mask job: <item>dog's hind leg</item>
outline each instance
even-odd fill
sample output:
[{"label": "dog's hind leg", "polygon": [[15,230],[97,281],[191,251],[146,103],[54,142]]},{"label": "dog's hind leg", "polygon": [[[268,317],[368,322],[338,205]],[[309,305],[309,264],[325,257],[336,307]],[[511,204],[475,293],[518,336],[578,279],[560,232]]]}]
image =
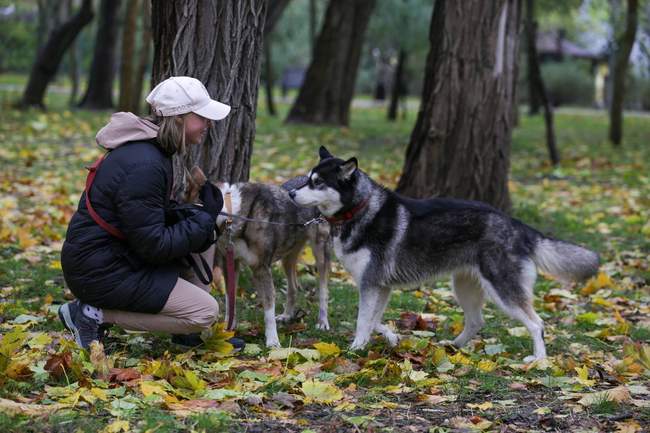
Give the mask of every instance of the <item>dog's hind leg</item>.
[{"label": "dog's hind leg", "polygon": [[478,278],[470,272],[466,271],[458,271],[453,276],[453,287],[455,298],[463,310],[464,314],[464,327],[462,332],[453,340],[453,344],[458,347],[462,347],[476,335],[484,325],[484,320],[482,314],[482,309],[484,305],[484,291]]},{"label": "dog's hind leg", "polygon": [[277,332],[275,313],[275,292],[270,265],[266,266],[261,265],[252,269],[252,284],[256,289],[263,306],[264,311],[265,333],[265,341],[267,347],[280,347],[279,338]]},{"label": "dog's hind leg", "polygon": [[[496,279],[492,274],[487,276],[483,273],[484,278],[481,278],[481,283],[494,302],[510,317],[520,321],[528,330],[533,340],[534,354],[523,359],[526,363],[545,358],[546,354],[544,339],[544,323],[534,310],[533,305],[533,288],[536,277],[536,269],[534,263],[529,260],[524,260],[512,270],[514,281]],[[494,280],[503,286],[498,286],[493,282]],[[491,275],[493,281],[487,280]]]},{"label": "dog's hind leg", "polygon": [[329,233],[323,233],[317,232],[316,239],[311,242],[312,251],[313,251],[317,269],[319,276],[319,315],[318,322],[316,326],[317,329],[326,330],[330,329],[328,318],[328,302],[329,298],[328,291],[328,281],[331,264],[331,258],[328,239]]},{"label": "dog's hind leg", "polygon": [[297,292],[298,287],[299,287],[297,275],[297,263],[301,248],[291,252],[282,259],[282,263],[285,274],[287,278],[287,288],[286,299],[284,307],[284,312],[280,315],[277,316],[277,320],[284,322],[292,320],[295,315],[295,308]]}]

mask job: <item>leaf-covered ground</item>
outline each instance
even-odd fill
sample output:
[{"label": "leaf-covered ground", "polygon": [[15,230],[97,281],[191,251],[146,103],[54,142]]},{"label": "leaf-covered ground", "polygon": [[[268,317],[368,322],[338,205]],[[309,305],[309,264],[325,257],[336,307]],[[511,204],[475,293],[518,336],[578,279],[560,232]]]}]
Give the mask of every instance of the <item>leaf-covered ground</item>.
[{"label": "leaf-covered ground", "polygon": [[[330,284],[331,332],[315,331],[316,304],[313,259],[306,251],[300,269],[303,320],[280,328],[283,349],[269,351],[263,347],[263,323],[258,303],[244,273],[240,282],[239,330],[248,343],[245,353],[228,356],[223,333],[217,327],[207,347],[186,352],[171,344],[168,336],[133,333],[113,329],[104,349],[78,350],[55,316],[58,305],[67,300],[60,270],[59,253],[66,225],[77,203],[85,175],[83,168],[100,153],[93,144],[95,131],[108,119],[108,113],[54,111],[49,113],[13,111],[2,107],[0,134],[0,431],[128,431],[151,432],[198,431],[356,432],[529,431],[647,431],[650,425],[650,221],[650,121],[646,118],[626,118],[624,147],[615,150],[606,143],[606,119],[603,115],[559,114],[556,127],[563,158],[562,168],[552,169],[546,164],[542,120],[523,117],[513,139],[511,188],[515,215],[544,232],[591,246],[603,255],[602,274],[585,285],[565,287],[540,277],[536,286],[536,307],[545,322],[548,360],[524,365],[521,360],[533,350],[526,330],[488,305],[486,312],[487,326],[467,348],[457,351],[436,344],[462,330],[462,313],[451,297],[448,280],[393,295],[386,317],[404,337],[398,349],[391,349],[378,337],[364,353],[348,353],[356,316],[357,293],[343,270],[336,264]],[[357,155],[362,168],[390,187],[396,183],[415,113],[393,125],[385,121],[383,109],[355,109],[350,129],[287,126],[265,114],[261,107],[252,165],[252,180],[277,183],[311,168],[320,143],[345,156]],[[275,272],[280,310],[285,282],[279,269]]]}]

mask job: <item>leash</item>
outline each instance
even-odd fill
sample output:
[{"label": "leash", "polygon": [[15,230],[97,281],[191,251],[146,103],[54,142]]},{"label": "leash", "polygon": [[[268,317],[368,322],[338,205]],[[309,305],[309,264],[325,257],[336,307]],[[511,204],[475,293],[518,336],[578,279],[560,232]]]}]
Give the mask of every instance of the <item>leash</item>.
[{"label": "leash", "polygon": [[[239,219],[248,222],[264,224],[272,225],[285,226],[307,227],[313,224],[319,224],[325,222],[324,217],[320,216],[311,219],[303,223],[288,223],[265,220],[256,219],[245,217],[240,215],[232,214],[230,209],[228,212],[220,212],[219,215],[226,216],[232,223],[232,219]],[[228,196],[232,193],[228,192],[224,194]]]},{"label": "leash", "polygon": [[235,304],[236,287],[235,272],[234,249],[234,244],[232,240],[232,224],[233,220],[230,214],[232,214],[232,206],[231,193],[227,192],[224,197],[224,204],[229,215],[226,221],[226,230],[228,234],[228,239],[226,251],[226,300],[227,330],[232,330],[234,326]]}]

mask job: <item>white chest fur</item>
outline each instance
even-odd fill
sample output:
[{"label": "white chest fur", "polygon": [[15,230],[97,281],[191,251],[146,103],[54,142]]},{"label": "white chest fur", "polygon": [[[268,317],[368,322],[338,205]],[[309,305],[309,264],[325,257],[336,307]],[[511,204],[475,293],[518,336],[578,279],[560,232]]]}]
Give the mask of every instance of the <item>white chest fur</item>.
[{"label": "white chest fur", "polygon": [[344,246],[340,241],[340,237],[334,237],[333,242],[334,250],[337,257],[341,262],[345,268],[352,276],[357,284],[358,286],[361,282],[364,274],[370,262],[371,257],[370,250],[365,247],[350,253],[346,253]]}]

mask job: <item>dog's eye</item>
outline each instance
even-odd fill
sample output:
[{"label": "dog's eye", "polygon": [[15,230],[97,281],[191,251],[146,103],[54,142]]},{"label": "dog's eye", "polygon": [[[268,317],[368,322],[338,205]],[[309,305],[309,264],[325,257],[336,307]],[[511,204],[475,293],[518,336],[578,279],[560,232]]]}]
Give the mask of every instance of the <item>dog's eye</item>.
[{"label": "dog's eye", "polygon": [[323,179],[319,178],[315,178],[317,179],[312,179],[312,184],[315,186],[319,186],[323,184],[324,183]]}]

